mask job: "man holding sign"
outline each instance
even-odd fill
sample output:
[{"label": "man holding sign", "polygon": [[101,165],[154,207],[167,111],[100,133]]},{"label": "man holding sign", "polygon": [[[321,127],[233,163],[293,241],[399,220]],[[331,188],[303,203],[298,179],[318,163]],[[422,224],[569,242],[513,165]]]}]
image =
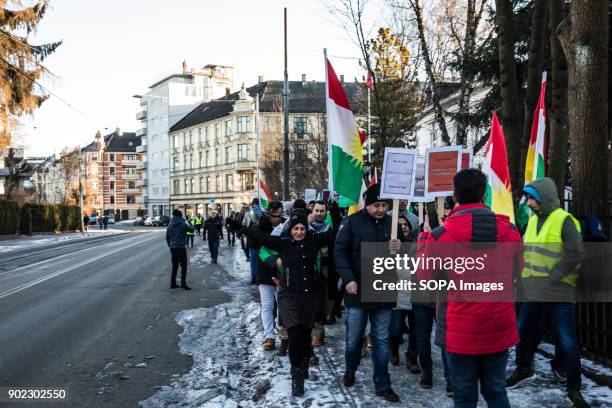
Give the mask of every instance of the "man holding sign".
[{"label": "man holding sign", "polygon": [[351,387],[355,382],[355,372],[360,364],[362,340],[365,334],[365,328],[369,318],[373,337],[372,356],[374,371],[373,379],[377,395],[391,402],[399,402],[399,397],[392,389],[388,370],[389,354],[389,329],[394,303],[367,303],[361,301],[361,255],[362,243],[371,242],[389,242],[389,251],[399,251],[401,242],[398,238],[393,239],[391,235],[392,225],[392,218],[387,215],[388,202],[380,197],[380,184],[374,184],[365,191],[365,208],[345,219],[340,226],[335,243],[334,254],[337,270],[340,274],[346,289],[344,300],[347,309],[346,326],[346,340],[344,386]]}]

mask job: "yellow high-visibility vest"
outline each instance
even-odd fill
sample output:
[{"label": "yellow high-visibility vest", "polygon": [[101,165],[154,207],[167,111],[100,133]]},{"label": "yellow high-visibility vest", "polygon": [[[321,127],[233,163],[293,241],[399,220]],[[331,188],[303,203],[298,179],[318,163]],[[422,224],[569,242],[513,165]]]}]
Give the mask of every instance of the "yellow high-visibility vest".
[{"label": "yellow high-visibility vest", "polygon": [[[524,244],[524,254],[525,266],[521,274],[522,278],[541,277],[548,277],[550,272],[561,260],[563,256],[563,250],[562,229],[564,221],[568,216],[572,220],[579,232],[581,232],[581,227],[579,221],[568,212],[560,208],[558,208],[551,213],[545,221],[539,232],[537,231],[538,217],[533,215],[529,221],[523,238]],[[576,288],[576,285],[578,264],[575,271],[564,277],[562,281]]]}]

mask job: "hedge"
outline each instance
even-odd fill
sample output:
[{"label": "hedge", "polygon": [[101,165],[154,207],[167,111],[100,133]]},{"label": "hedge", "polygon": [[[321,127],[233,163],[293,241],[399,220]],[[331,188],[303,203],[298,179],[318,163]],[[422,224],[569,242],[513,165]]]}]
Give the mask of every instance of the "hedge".
[{"label": "hedge", "polygon": [[17,202],[5,200],[0,200],[0,234],[14,234],[17,230],[19,223],[19,208]]},{"label": "hedge", "polygon": [[17,232],[24,234],[29,233],[30,223],[30,213],[32,217],[32,232],[52,232],[75,231],[80,229],[80,208],[77,206],[73,206],[58,204],[38,204],[26,203],[20,209],[16,202],[4,200],[0,200],[0,234],[13,234]]}]

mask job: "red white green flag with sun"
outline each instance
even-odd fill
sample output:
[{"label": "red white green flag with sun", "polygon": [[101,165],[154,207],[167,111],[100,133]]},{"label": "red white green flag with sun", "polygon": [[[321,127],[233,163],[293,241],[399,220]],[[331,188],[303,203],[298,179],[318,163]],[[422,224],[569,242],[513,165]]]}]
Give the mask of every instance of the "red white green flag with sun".
[{"label": "red white green flag with sun", "polygon": [[358,128],[346,95],[338,78],[330,62],[326,58],[327,87],[326,98],[327,128],[329,156],[328,168],[330,189],[335,191],[355,203],[359,202],[362,184],[362,173],[363,157],[361,132]]}]

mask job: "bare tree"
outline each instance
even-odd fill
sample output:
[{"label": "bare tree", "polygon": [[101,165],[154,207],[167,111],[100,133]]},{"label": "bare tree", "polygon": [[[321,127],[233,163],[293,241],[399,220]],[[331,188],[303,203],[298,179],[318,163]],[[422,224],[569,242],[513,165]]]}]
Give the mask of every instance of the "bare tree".
[{"label": "bare tree", "polygon": [[[572,0],[569,16],[559,27],[557,32],[568,63],[568,107],[569,137],[571,149],[571,167],[574,211],[582,214],[603,209],[607,199],[608,153],[608,81],[609,72],[608,57],[609,25],[607,0]],[[602,208],[595,208],[590,203],[598,203]]]}]

